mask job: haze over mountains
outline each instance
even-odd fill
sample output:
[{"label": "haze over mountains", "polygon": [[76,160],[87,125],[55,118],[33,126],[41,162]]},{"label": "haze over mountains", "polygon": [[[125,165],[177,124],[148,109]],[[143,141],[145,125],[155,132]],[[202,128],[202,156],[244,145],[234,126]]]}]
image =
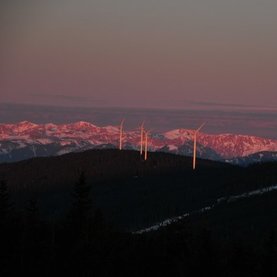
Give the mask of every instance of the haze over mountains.
[{"label": "haze over mountains", "polygon": [[[0,124],[0,162],[12,162],[39,156],[52,156],[61,155],[66,153],[83,151],[89,149],[116,148],[118,144],[119,126],[113,126],[99,127],[88,122],[81,121],[68,124],[36,124],[26,121],[13,124]],[[277,160],[277,140],[244,135],[230,134],[206,134],[202,132],[198,134],[198,157],[208,159],[222,161],[239,164],[247,164],[256,162]],[[192,137],[195,130],[187,129],[175,129],[164,133],[152,132],[150,136],[149,145],[150,151],[158,151],[191,156],[192,154]],[[140,129],[124,130],[124,148],[136,150],[140,147]]]}]

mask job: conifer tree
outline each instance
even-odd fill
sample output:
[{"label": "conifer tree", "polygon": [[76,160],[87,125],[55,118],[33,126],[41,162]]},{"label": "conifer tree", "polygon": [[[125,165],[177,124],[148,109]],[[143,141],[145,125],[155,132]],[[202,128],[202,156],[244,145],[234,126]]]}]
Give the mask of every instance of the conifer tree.
[{"label": "conifer tree", "polygon": [[31,198],[31,199],[27,201],[25,208],[24,214],[24,218],[25,224],[23,232],[23,239],[22,243],[24,251],[23,263],[27,272],[35,272],[38,268],[39,253],[42,249],[41,247],[41,243],[43,239],[41,221],[39,217],[39,212],[38,203],[35,198]]},{"label": "conifer tree", "polygon": [[2,180],[1,182],[0,180],[0,226],[1,226],[6,223],[9,213],[11,209],[10,199],[6,182]]},{"label": "conifer tree", "polygon": [[90,193],[91,187],[87,184],[84,172],[81,172],[81,173],[77,181],[74,186],[72,196],[72,205],[70,215],[71,222],[73,230],[78,235],[82,237],[85,236],[87,237],[88,233],[89,221],[91,218],[91,202]]},{"label": "conifer tree", "polygon": [[11,250],[11,231],[10,233],[11,227],[11,220],[10,222],[11,208],[10,199],[6,182],[2,180],[1,182],[0,180],[0,276],[6,276],[9,269],[9,254]]},{"label": "conifer tree", "polygon": [[272,230],[266,240],[264,248],[265,248],[265,253],[263,259],[263,272],[264,276],[269,276],[267,277],[276,276],[276,262],[277,258],[276,251],[276,236],[274,230]]},{"label": "conifer tree", "polygon": [[28,201],[27,202],[25,209],[25,217],[27,225],[31,225],[30,227],[36,228],[37,224],[38,226],[40,222],[40,216],[39,212],[38,201],[35,199],[33,198]]}]

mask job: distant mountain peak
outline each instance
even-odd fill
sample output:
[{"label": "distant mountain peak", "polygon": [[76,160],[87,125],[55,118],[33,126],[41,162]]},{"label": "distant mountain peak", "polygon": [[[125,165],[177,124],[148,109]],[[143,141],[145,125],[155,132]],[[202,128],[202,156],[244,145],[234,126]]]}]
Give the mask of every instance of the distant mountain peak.
[{"label": "distant mountain peak", "polygon": [[92,123],[84,121],[78,121],[76,122],[75,122],[71,124],[64,124],[67,125],[71,125],[76,127],[89,128],[100,128],[97,126],[92,124]]},{"label": "distant mountain peak", "polygon": [[21,126],[32,127],[38,126],[38,125],[32,122],[28,121],[24,120],[26,121],[22,121],[16,124],[17,126]]}]

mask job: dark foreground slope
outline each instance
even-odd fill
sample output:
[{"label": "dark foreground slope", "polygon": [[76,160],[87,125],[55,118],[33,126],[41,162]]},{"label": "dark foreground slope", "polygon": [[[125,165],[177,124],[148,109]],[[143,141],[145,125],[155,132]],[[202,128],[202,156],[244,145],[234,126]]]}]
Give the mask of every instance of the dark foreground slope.
[{"label": "dark foreground slope", "polygon": [[166,277],[171,271],[172,276],[201,276],[205,275],[212,276],[276,276],[277,272],[277,191],[272,191],[263,194],[241,199],[231,202],[224,202],[212,209],[199,213],[192,214],[184,219],[157,230],[136,235],[144,244],[148,251],[148,257],[158,256],[165,263],[158,268],[162,272],[166,272]]},{"label": "dark foreground slope", "polygon": [[[257,165],[246,168],[233,167],[228,165],[199,160],[199,169],[192,173],[190,159],[166,154],[152,154],[147,162],[141,161],[135,151],[108,151],[92,151],[52,158],[36,159],[14,164],[0,166],[1,177],[6,178],[14,206],[9,199],[9,194],[4,183],[0,183],[0,276],[129,276],[139,277],[146,276],[241,276],[245,277],[276,276],[277,272],[276,205],[276,191],[237,200],[233,202],[223,201],[209,211],[193,215],[184,220],[154,232],[135,234],[116,230],[136,230],[160,220],[209,205],[221,197],[240,194],[277,183],[276,163]],[[95,209],[100,207],[104,214],[104,220],[100,211]],[[112,222],[117,228],[113,228],[108,222]]]},{"label": "dark foreground slope", "polygon": [[81,172],[85,173],[87,183],[91,186],[91,192],[92,204],[95,209],[100,208],[109,222],[118,227],[128,230],[135,230],[146,227],[169,217],[179,215],[189,211],[201,208],[214,202],[217,198],[247,191],[276,183],[277,183],[276,163],[244,168],[236,167],[223,163],[214,162],[206,160],[198,160],[198,167],[196,171],[191,170],[191,158],[163,153],[150,153],[149,159],[145,162],[136,151],[100,150],[92,150],[81,153],[73,153],[58,157],[38,158],[11,164],[0,165],[0,178],[6,180],[13,197],[19,208],[23,208],[28,199],[37,199],[43,214],[47,216],[62,216],[69,208],[72,189]]}]

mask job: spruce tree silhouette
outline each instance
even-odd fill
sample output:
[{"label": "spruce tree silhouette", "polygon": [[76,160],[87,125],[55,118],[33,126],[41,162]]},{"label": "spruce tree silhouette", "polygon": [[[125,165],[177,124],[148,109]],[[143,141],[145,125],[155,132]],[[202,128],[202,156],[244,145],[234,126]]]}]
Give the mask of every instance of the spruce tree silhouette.
[{"label": "spruce tree silhouette", "polygon": [[2,180],[1,182],[0,180],[0,227],[4,227],[6,224],[9,217],[9,214],[11,210],[11,206],[10,199],[6,182]]},{"label": "spruce tree silhouette", "polygon": [[44,227],[41,220],[40,215],[38,202],[35,198],[31,198],[31,199],[27,201],[24,212],[24,222],[23,239],[22,243],[24,251],[23,263],[24,267],[26,273],[33,275],[37,274],[40,270],[40,266],[42,253],[44,249]]},{"label": "spruce tree silhouette", "polygon": [[11,207],[10,199],[8,191],[7,183],[4,180],[0,181],[0,276],[5,276],[7,273],[9,269],[10,258],[9,255],[11,246],[11,242],[12,238],[10,234],[11,226]]},{"label": "spruce tree silhouette", "polygon": [[266,276],[270,277],[272,276],[276,276],[277,266],[276,267],[277,255],[276,250],[277,248],[276,235],[274,230],[271,230],[268,237],[265,242],[264,248],[264,252],[262,264],[263,268],[263,275]]},{"label": "spruce tree silhouette", "polygon": [[39,210],[38,203],[36,199],[30,199],[27,203],[27,204],[25,208],[26,217],[27,223],[32,224],[37,224],[39,221],[40,216],[39,215]]},{"label": "spruce tree silhouette", "polygon": [[77,182],[75,184],[73,189],[72,198],[72,204],[70,214],[71,227],[74,235],[78,238],[88,239],[89,225],[91,218],[92,218],[91,213],[91,202],[90,193],[91,187],[87,184],[84,172],[81,172]]}]

